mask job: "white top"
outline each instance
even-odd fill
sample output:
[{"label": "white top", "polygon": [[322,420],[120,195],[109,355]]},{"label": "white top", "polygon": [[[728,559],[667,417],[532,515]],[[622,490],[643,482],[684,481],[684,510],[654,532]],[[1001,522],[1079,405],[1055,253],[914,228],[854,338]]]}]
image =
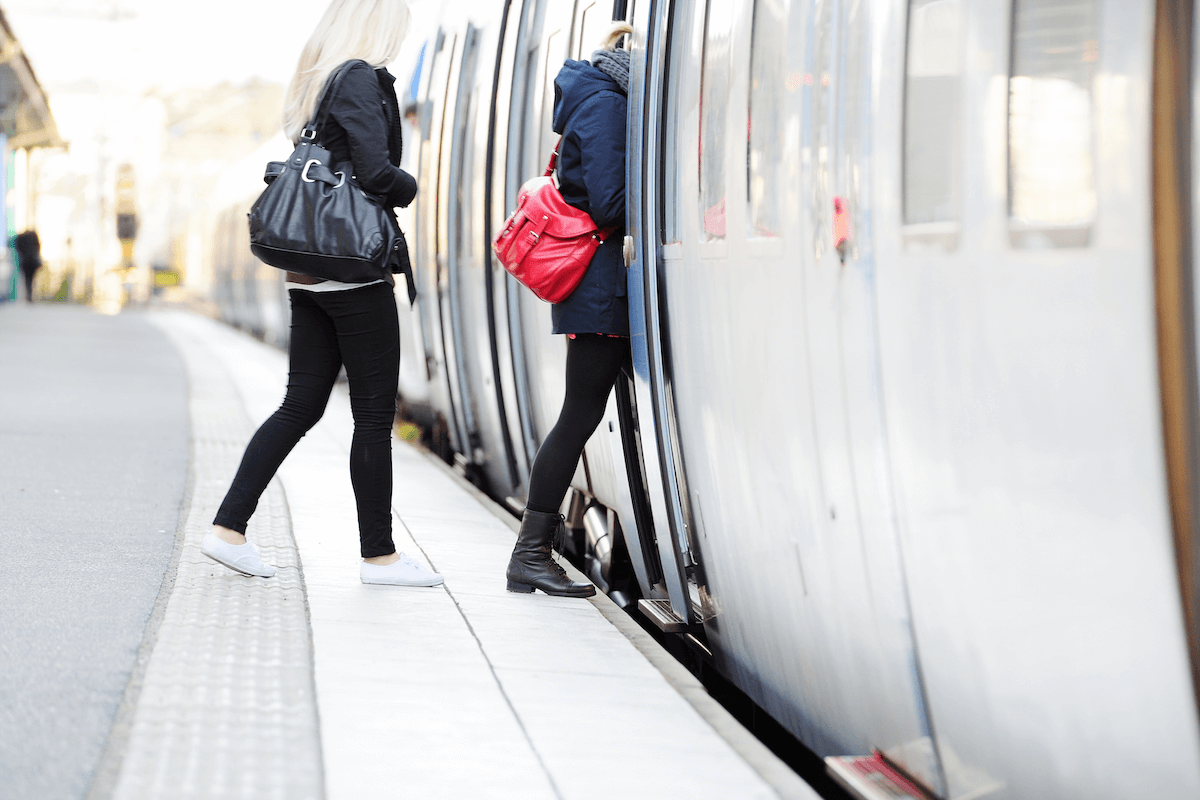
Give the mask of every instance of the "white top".
[{"label": "white top", "polygon": [[343,291],[372,285],[385,282],[381,279],[364,283],[347,283],[331,280],[325,280],[324,282],[312,284],[303,284],[289,281],[285,281],[285,290],[297,289],[306,291],[321,292]]}]

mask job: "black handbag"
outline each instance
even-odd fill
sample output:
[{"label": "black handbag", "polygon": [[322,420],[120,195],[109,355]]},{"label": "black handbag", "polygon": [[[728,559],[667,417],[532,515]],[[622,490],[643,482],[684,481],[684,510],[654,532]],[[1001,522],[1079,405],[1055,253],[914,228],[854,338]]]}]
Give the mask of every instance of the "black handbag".
[{"label": "black handbag", "polygon": [[350,164],[335,172],[330,153],[316,139],[328,117],[328,107],[348,66],[354,62],[340,66],[328,82],[314,118],[303,130],[301,139],[287,162],[269,162],[264,179],[269,184],[249,211],[251,253],[269,265],[308,276],[350,283],[363,283],[379,280],[408,260],[407,247],[393,212],[380,200],[362,190],[350,172]]}]

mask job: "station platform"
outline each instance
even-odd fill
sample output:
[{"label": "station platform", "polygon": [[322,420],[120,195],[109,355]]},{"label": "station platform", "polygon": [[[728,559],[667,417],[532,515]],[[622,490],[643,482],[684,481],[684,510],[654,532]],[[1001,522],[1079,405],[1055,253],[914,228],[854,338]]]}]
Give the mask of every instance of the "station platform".
[{"label": "station platform", "polygon": [[[518,522],[428,453],[398,441],[393,449],[396,546],[444,575],[445,585],[431,589],[361,585],[355,507],[347,469],[352,423],[345,385],[337,386],[323,420],[302,440],[268,488],[246,533],[278,571],[272,579],[243,577],[203,557],[198,548],[254,429],[279,405],[286,383],[286,354],[205,317],[183,310],[151,309],[104,316],[78,306],[0,307],[0,503],[0,602],[15,610],[0,633],[0,749],[0,795],[15,798],[526,798],[817,798],[815,793],[711,699],[696,680],[608,598],[573,599],[507,593],[503,574]],[[54,416],[73,413],[88,418],[74,428]],[[47,565],[65,552],[79,563]]]}]

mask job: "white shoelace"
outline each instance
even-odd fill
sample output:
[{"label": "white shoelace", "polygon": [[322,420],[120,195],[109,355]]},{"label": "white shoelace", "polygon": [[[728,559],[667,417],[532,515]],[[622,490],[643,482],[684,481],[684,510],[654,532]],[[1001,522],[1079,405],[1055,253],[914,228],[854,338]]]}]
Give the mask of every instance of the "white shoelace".
[{"label": "white shoelace", "polygon": [[399,558],[401,562],[408,566],[424,571],[426,568],[417,560],[405,553],[401,553]]}]

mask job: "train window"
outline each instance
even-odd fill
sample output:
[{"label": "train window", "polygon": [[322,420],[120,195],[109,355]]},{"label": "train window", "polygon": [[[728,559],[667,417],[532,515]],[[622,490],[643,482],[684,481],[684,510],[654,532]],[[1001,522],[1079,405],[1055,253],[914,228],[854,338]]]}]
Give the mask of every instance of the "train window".
[{"label": "train window", "polygon": [[781,212],[784,207],[783,188],[784,175],[782,170],[784,143],[785,103],[787,95],[798,90],[802,84],[799,74],[788,72],[788,12],[791,0],[755,0],[753,11],[748,118],[749,122],[747,151],[748,235],[752,237],[778,237],[782,231]]},{"label": "train window", "polygon": [[1094,183],[1094,152],[1092,81],[1098,57],[1098,9],[1096,0],[1016,0],[1013,17],[1012,60],[1009,84],[1009,196],[1012,244],[1019,246],[1086,246],[1097,205]]},{"label": "train window", "polygon": [[541,134],[538,128],[540,121],[540,109],[537,104],[537,88],[542,76],[539,70],[541,50],[535,46],[526,55],[523,74],[521,121],[516,133],[520,136],[522,161],[517,174],[518,179],[513,187],[512,196],[516,196],[516,187],[526,179],[532,176],[542,158],[539,152],[541,141]]},{"label": "train window", "polygon": [[674,155],[661,158],[662,184],[658,199],[663,244],[677,244],[682,240],[681,198],[692,196],[684,193],[683,180],[695,174],[686,166],[691,160],[681,155],[684,151],[683,142],[691,137],[684,133],[681,108],[687,106],[689,97],[694,98],[697,85],[696,58],[700,51],[698,23],[700,11],[692,4],[673,3],[671,7],[671,22],[666,54],[667,76],[665,83],[665,97],[661,153]]},{"label": "train window", "polygon": [[[444,31],[438,30],[429,64],[429,86],[426,99],[422,105],[421,114],[421,129],[423,142],[429,141],[432,135],[432,130],[435,93],[438,89],[435,77],[443,54],[446,37]],[[428,149],[423,144],[421,153],[427,153]]]},{"label": "train window", "polygon": [[577,59],[590,60],[591,53],[600,48],[600,41],[612,23],[598,1],[590,4],[582,3],[587,6],[582,13],[580,28],[580,39],[576,46]]},{"label": "train window", "polygon": [[723,0],[707,0],[705,18],[701,81],[699,184],[700,188],[701,241],[723,240],[726,234],[725,189],[726,178],[725,173],[726,112],[730,84],[731,58],[731,40],[734,4]]},{"label": "train window", "polygon": [[465,36],[453,122],[452,155],[452,169],[457,170],[457,175],[452,177],[451,196],[453,217],[450,232],[453,239],[452,254],[460,257],[468,252],[475,237],[472,193],[477,187],[471,177],[475,174],[474,161],[473,133],[476,126],[477,100],[476,72],[479,37],[479,31],[469,24]]},{"label": "train window", "polygon": [[554,81],[563,64],[562,56],[556,58],[561,49],[565,48],[561,31],[555,31],[545,41],[546,60],[544,66],[541,118],[539,124],[541,143],[539,153],[543,161],[548,159],[558,137],[553,131],[553,115],[555,96]]},{"label": "train window", "polygon": [[963,0],[911,0],[909,8],[905,81],[903,188],[903,217],[906,224],[957,222],[960,202],[961,125],[964,19]]}]

